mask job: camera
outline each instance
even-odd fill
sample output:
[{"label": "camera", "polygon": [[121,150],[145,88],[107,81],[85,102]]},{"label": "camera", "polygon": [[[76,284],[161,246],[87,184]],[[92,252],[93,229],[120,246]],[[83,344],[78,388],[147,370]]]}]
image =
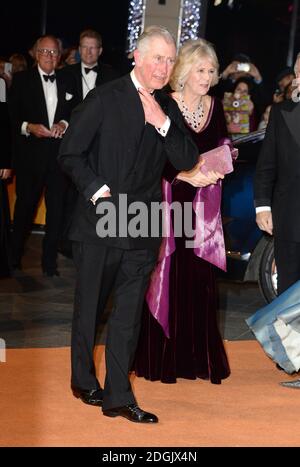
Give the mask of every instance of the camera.
[{"label": "camera", "polygon": [[248,63],[238,63],[237,66],[237,71],[245,72],[249,72],[250,70],[250,64]]}]

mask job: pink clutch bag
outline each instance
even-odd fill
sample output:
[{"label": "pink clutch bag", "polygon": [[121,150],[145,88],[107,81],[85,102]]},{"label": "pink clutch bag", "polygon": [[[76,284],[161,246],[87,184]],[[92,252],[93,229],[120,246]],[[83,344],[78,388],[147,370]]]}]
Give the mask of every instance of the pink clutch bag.
[{"label": "pink clutch bag", "polygon": [[202,165],[200,170],[206,175],[210,171],[215,171],[220,173],[223,175],[233,172],[232,157],[231,151],[229,146],[225,144],[207,152],[201,154],[201,159],[205,160],[205,163]]}]

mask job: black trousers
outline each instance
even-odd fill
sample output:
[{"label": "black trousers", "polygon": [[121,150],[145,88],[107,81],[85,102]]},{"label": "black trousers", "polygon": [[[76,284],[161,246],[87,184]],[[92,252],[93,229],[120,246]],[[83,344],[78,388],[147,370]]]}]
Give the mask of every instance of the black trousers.
[{"label": "black trousers", "polygon": [[300,242],[290,242],[285,240],[281,240],[274,238],[274,253],[278,276],[278,293],[280,294],[283,292],[300,279]]},{"label": "black trousers", "polygon": [[6,181],[0,179],[0,277],[9,277],[11,273],[11,254],[10,231],[10,213]]},{"label": "black trousers", "polygon": [[157,252],[152,250],[125,250],[90,244],[74,242],[73,253],[77,274],[72,332],[72,344],[71,349],[72,371],[71,386],[83,390],[98,389],[100,385],[96,376],[93,354],[98,322],[112,289],[114,289],[113,309],[108,321],[108,331],[105,351],[106,367],[106,375],[104,387],[103,409],[113,408],[136,402],[132,391],[128,373],[131,370],[139,336],[144,297],[147,287],[150,274],[156,262]]},{"label": "black trousers", "polygon": [[56,269],[57,252],[59,241],[61,234],[61,228],[63,217],[63,212],[65,192],[66,180],[65,176],[55,160],[42,167],[33,166],[30,171],[23,172],[21,168],[16,170],[16,193],[17,197],[14,212],[14,225],[12,239],[13,261],[14,265],[20,263],[24,250],[25,242],[30,230],[38,203],[44,190],[46,210],[46,215],[45,236],[43,241],[42,264],[43,269],[48,270]]}]

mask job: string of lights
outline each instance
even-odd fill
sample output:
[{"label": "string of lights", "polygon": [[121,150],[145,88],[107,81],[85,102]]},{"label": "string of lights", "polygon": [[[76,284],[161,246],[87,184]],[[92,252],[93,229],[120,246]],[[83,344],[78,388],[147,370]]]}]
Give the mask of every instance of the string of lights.
[{"label": "string of lights", "polygon": [[[197,39],[199,35],[201,11],[203,0],[181,0],[181,12],[179,20],[179,28],[178,33],[179,41],[179,45],[182,45],[187,39]],[[129,15],[127,33],[127,53],[131,53],[135,48],[137,39],[143,30],[144,28],[145,13],[146,7],[146,0],[130,0],[129,9]]]},{"label": "string of lights", "polygon": [[129,15],[127,33],[127,53],[132,52],[135,48],[136,43],[137,39],[142,32],[144,28],[144,21],[146,5],[146,0],[130,0],[129,9]]},{"label": "string of lights", "polygon": [[201,4],[203,0],[182,0],[182,9],[181,24],[179,25],[180,31],[180,45],[182,45],[186,40],[191,39],[197,39],[199,36],[200,20]]}]

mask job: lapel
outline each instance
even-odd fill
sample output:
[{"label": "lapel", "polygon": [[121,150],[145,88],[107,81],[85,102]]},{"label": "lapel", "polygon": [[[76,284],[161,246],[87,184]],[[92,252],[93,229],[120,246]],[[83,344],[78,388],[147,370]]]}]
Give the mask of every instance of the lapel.
[{"label": "lapel", "polygon": [[63,104],[65,100],[65,87],[64,87],[59,75],[57,74],[56,82],[57,88],[57,104],[55,113],[54,122],[56,122],[60,120],[61,119],[60,117],[61,113],[60,111],[62,108]]},{"label": "lapel", "polygon": [[45,97],[42,83],[41,79],[42,79],[40,75],[37,67],[35,67],[32,71],[33,75],[32,84],[33,88],[32,89],[33,94],[36,96],[37,102],[41,112],[41,120],[48,128],[49,126],[48,114],[47,110]]},{"label": "lapel", "polygon": [[76,81],[76,86],[78,94],[81,103],[83,100],[83,88],[82,79],[83,81],[81,67],[81,62],[80,62],[77,64],[73,66],[76,67],[75,77]]},{"label": "lapel", "polygon": [[[148,123],[144,126],[140,140],[134,169],[137,170],[140,165],[147,164],[149,163],[149,155],[153,160],[155,157],[155,146],[158,139],[158,133],[154,126]],[[159,104],[164,112],[168,115],[168,110],[167,99],[165,95],[159,91],[155,91],[154,96],[156,100]]]},{"label": "lapel", "polygon": [[[153,146],[153,142],[155,141],[158,134],[157,131],[153,125],[147,123],[144,127],[140,144],[140,150],[142,150],[146,147],[147,148]],[[167,116],[168,114],[168,108],[166,96],[164,96],[164,94],[159,91],[154,91],[154,95],[155,99],[161,107]]]},{"label": "lapel", "polygon": [[96,86],[99,86],[104,80],[105,82],[104,71],[100,63],[98,61],[98,71],[96,79]]},{"label": "lapel", "polygon": [[299,147],[300,147],[300,103],[295,103],[291,101],[291,102],[287,103],[288,107],[289,108],[282,108],[281,111],[283,117],[292,135]]},{"label": "lapel", "polygon": [[126,122],[126,126],[123,130],[127,135],[133,139],[136,145],[138,145],[145,127],[145,118],[143,109],[141,101],[138,93],[131,79],[130,75],[126,75],[124,78],[119,81],[120,85],[114,90],[120,110],[121,116],[121,121]]}]

